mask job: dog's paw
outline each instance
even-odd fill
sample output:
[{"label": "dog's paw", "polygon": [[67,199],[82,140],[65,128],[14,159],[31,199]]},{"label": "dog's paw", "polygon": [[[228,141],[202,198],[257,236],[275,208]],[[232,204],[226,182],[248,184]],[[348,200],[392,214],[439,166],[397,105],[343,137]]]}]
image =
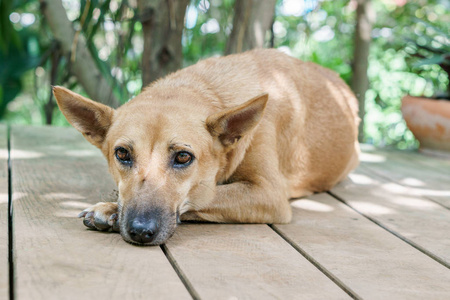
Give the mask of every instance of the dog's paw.
[{"label": "dog's paw", "polygon": [[100,202],[81,212],[78,216],[79,218],[83,218],[83,224],[89,228],[94,229],[101,231],[105,231],[111,229],[116,232],[120,232],[120,228],[118,218],[118,207],[117,203],[113,202]]}]

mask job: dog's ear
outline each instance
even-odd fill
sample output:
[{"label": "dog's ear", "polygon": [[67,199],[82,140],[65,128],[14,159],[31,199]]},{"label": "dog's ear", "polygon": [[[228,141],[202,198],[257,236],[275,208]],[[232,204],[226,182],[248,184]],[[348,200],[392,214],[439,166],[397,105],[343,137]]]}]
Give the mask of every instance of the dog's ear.
[{"label": "dog's ear", "polygon": [[262,117],[268,98],[268,94],[262,94],[238,106],[230,108],[209,116],[206,121],[206,125],[209,131],[214,137],[218,137],[224,146],[230,146],[234,144],[242,137],[253,129],[259,122]]},{"label": "dog's ear", "polygon": [[86,98],[63,87],[57,86],[53,86],[53,93],[60,109],[70,124],[83,134],[88,141],[99,148],[101,148],[107,132],[111,124],[112,118],[114,111],[112,108]]}]

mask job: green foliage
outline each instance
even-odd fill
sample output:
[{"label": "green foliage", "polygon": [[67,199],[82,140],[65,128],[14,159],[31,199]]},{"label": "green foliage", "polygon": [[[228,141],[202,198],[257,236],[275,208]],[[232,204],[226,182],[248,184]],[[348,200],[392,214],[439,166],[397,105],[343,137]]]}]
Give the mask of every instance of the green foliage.
[{"label": "green foliage", "polygon": [[418,144],[411,132],[407,129],[400,112],[401,98],[407,94],[430,97],[440,91],[445,91],[448,81],[448,77],[438,65],[427,65],[420,69],[416,68],[410,54],[412,53],[410,40],[422,41],[426,39],[427,31],[423,22],[428,22],[437,28],[449,28],[450,17],[444,1],[432,1],[414,0],[400,5],[385,1],[375,2],[378,17],[373,32],[373,39],[370,57],[368,74],[370,82],[370,88],[366,95],[366,135],[369,142],[380,145],[393,145],[401,149],[418,147]]},{"label": "green foliage", "polygon": [[38,64],[40,59],[38,43],[35,38],[35,36],[28,31],[22,31],[19,36],[20,43],[9,43],[9,45],[5,47],[4,51],[0,51],[0,96],[1,94],[0,103],[0,115],[3,115],[6,109],[7,104],[15,98],[19,94],[22,89],[22,84],[21,80],[26,71],[35,68]]},{"label": "green foliage", "polygon": [[227,38],[231,31],[233,19],[233,9],[234,1],[230,0],[219,0],[211,1],[193,0],[187,10],[187,17],[188,22],[184,31],[182,40],[184,60],[184,65],[190,65],[198,61],[199,59],[216,55],[222,55],[226,45]]},{"label": "green foliage", "polygon": [[283,15],[280,9],[280,4],[278,7],[274,25],[274,47],[283,49],[294,56],[307,61],[312,61],[324,66],[332,69],[339,73],[344,80],[349,82],[351,77],[351,69],[354,25],[355,19],[354,12],[347,6],[349,2],[346,0],[337,0],[333,1],[310,1],[312,6],[304,11],[302,15],[298,16],[294,15]]},{"label": "green foliage", "polygon": [[20,7],[25,5],[26,1],[0,1],[0,93],[0,117],[5,113],[8,103],[15,99],[18,94],[22,91],[22,79],[26,72],[38,66],[41,59],[41,53],[46,49],[39,44],[38,37],[37,28],[24,28],[20,31],[16,31],[10,19],[9,12]]},{"label": "green foliage", "polygon": [[17,32],[13,28],[13,26],[10,21],[9,14],[13,9],[13,1],[9,0],[0,0],[0,50],[4,53],[9,51],[9,47],[10,43],[14,44],[19,49],[21,45]]},{"label": "green foliage", "polygon": [[[408,48],[411,52],[410,57],[415,60],[412,64],[413,68],[416,68],[422,71],[424,66],[437,65],[445,72],[448,78],[450,74],[450,24],[440,24],[442,29],[423,21],[420,22],[425,26],[425,33],[418,38],[417,40],[409,39]],[[442,97],[450,100],[450,85],[448,82],[446,90]]]}]

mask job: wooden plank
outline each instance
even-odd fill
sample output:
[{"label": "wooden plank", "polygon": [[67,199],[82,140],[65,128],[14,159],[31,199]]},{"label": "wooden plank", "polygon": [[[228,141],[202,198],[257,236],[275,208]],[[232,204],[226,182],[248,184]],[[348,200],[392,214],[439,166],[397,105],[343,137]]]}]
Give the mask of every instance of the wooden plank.
[{"label": "wooden plank", "polygon": [[361,144],[361,148],[362,152],[361,160],[368,163],[375,162],[382,162],[388,160],[402,161],[406,163],[412,169],[419,169],[424,167],[428,169],[438,171],[442,173],[446,176],[450,176],[450,159],[446,158],[430,156],[413,150],[380,149],[366,144]]},{"label": "wooden plank", "polygon": [[8,158],[7,139],[7,129],[5,125],[0,125],[0,299],[7,299],[9,296],[9,281],[8,273],[9,275],[8,252],[8,171],[7,162]]},{"label": "wooden plank", "polygon": [[112,191],[114,186],[107,171],[106,163],[97,149],[85,142],[81,135],[70,128],[31,127],[13,127],[11,134],[12,150],[12,161],[14,250],[16,269],[15,273],[16,299],[78,299],[94,297],[100,299],[191,299],[189,294],[162,251],[159,247],[136,247],[124,242],[119,234],[89,231],[76,216],[82,209],[101,200]]},{"label": "wooden plank", "polygon": [[305,251],[364,299],[450,299],[450,270],[443,266],[355,212],[345,205],[326,194],[318,194],[304,199],[292,201],[294,219],[291,224],[273,226],[282,234]]},{"label": "wooden plank", "polygon": [[[450,161],[448,160],[431,157],[418,153],[407,151],[390,151],[376,150],[372,151],[364,151],[361,155],[361,161],[364,166],[371,167],[388,177],[392,176],[393,179],[400,181],[411,177],[423,182],[424,183],[439,188],[445,187],[445,181],[450,180]],[[420,186],[420,183],[408,182],[407,180],[401,183]]]},{"label": "wooden plank", "polygon": [[[399,174],[401,169],[396,170],[399,173],[394,173],[385,169],[381,166],[374,167],[373,165],[361,164],[359,168],[360,171],[370,175],[370,177],[376,178],[382,181],[386,181],[391,182],[393,187],[398,190],[402,190],[403,193],[428,199],[438,204],[447,209],[450,209],[450,190],[444,186],[444,180],[440,179],[432,182],[427,176],[430,174],[434,174],[429,177],[434,177],[438,172],[430,173],[424,170],[420,177],[418,176],[412,176],[407,174],[403,175]],[[420,178],[426,178],[424,179],[418,179]],[[447,182],[450,182],[449,178]]]},{"label": "wooden plank", "polygon": [[450,161],[427,156],[419,153],[403,151],[390,151],[374,150],[363,146],[364,152],[361,156],[361,166],[375,174],[410,188],[410,191],[417,195],[421,195],[438,203],[450,209],[450,191],[449,187],[450,177]]},{"label": "wooden plank", "polygon": [[167,244],[169,251],[188,278],[201,298],[207,299],[349,299],[348,295],[309,262],[270,228],[266,225],[198,224],[187,224],[179,227],[177,232]]},{"label": "wooden plank", "polygon": [[352,207],[377,222],[391,231],[401,236],[442,262],[448,267],[450,267],[450,211],[432,201],[410,193],[403,187],[388,181],[373,177],[362,169],[360,167],[350,175],[349,178],[333,189],[332,192],[341,198]]}]

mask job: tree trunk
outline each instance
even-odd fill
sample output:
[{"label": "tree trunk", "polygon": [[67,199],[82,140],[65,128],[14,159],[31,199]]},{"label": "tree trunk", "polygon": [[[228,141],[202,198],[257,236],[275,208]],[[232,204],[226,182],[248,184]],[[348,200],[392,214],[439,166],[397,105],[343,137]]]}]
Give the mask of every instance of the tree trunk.
[{"label": "tree trunk", "polygon": [[234,12],[233,29],[228,40],[225,53],[227,54],[243,52],[255,48],[261,48],[265,46],[265,39],[267,31],[269,31],[273,23],[276,0],[235,0]]},{"label": "tree trunk", "polygon": [[[119,107],[119,102],[113,93],[112,89],[108,84],[102,75],[88,49],[84,38],[80,33],[77,43],[75,61],[71,63],[71,70],[76,77],[83,88],[90,98],[97,101],[112,107]],[[40,0],[41,10],[56,40],[60,41],[64,55],[70,61],[71,50],[75,35],[75,31],[70,21],[62,4],[61,0]]]},{"label": "tree trunk", "polygon": [[47,125],[51,125],[53,120],[53,112],[56,104],[53,99],[52,86],[57,84],[56,80],[58,73],[58,68],[62,57],[61,44],[57,42],[53,43],[51,52],[50,57],[50,82],[51,86],[49,88],[50,91],[48,100],[44,107],[44,111]]},{"label": "tree trunk", "polygon": [[372,26],[375,20],[375,13],[372,7],[370,0],[357,0],[356,27],[354,41],[354,59],[352,68],[353,74],[351,82],[351,86],[359,102],[359,115],[361,119],[361,122],[359,126],[358,140],[363,143],[364,137],[364,127],[365,105],[365,94],[369,86],[368,76],[367,75],[369,50],[371,39]]},{"label": "tree trunk", "polygon": [[189,0],[138,0],[138,7],[143,28],[144,42],[144,47],[142,61],[142,71],[143,87],[157,79],[162,77],[181,68],[183,59],[181,42],[186,10]]}]

